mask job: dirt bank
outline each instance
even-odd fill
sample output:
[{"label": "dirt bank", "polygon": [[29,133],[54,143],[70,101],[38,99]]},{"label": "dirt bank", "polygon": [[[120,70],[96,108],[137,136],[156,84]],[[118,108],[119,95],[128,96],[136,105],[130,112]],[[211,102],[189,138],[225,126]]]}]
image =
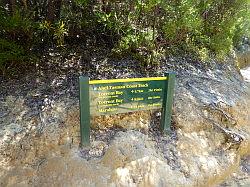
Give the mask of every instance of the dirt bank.
[{"label": "dirt bank", "polygon": [[[74,68],[57,72],[46,69],[40,69],[19,80],[6,80],[1,83],[0,116],[0,159],[1,165],[0,176],[1,186],[185,186],[211,186],[221,183],[239,167],[241,158],[250,152],[249,106],[250,106],[249,90],[242,77],[233,65],[219,64],[215,62],[204,64],[188,61],[187,59],[171,58],[163,62],[159,68],[146,71],[130,60],[122,61],[109,61],[105,59],[92,59],[90,67],[86,67],[74,57],[71,62],[79,65],[80,69]],[[168,135],[163,135],[159,130],[160,113],[156,111],[127,114],[92,119],[91,148],[79,148],[78,76],[82,73],[94,78],[115,78],[151,76],[161,76],[167,71],[177,71],[177,80],[175,96],[172,132]]]}]

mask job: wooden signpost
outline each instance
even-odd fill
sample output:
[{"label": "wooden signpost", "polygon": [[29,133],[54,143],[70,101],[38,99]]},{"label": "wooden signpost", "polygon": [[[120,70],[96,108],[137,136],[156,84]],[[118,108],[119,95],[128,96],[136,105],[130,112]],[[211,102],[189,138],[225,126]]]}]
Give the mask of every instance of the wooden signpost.
[{"label": "wooden signpost", "polygon": [[161,125],[160,127],[162,131],[166,131],[170,130],[171,119],[173,98],[174,91],[175,77],[175,73],[167,73],[165,77],[134,78],[124,79],[102,80],[91,80],[87,77],[80,76],[79,80],[80,84],[80,123],[81,145],[89,145],[90,141],[90,115],[94,116],[115,114],[154,109],[162,109]]}]

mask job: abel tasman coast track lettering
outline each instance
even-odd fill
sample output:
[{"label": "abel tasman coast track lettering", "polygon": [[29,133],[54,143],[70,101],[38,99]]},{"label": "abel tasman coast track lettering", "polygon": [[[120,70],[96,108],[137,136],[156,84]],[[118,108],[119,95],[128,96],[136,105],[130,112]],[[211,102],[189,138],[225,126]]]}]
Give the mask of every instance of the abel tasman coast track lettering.
[{"label": "abel tasman coast track lettering", "polygon": [[166,131],[170,129],[173,98],[175,78],[175,73],[167,73],[165,77],[134,78],[122,79],[100,80],[91,80],[87,77],[80,76],[79,80],[80,84],[80,121],[81,143],[83,145],[88,145],[90,141],[90,116],[109,115],[123,113],[146,110],[158,109],[162,109],[161,126],[161,130]]}]

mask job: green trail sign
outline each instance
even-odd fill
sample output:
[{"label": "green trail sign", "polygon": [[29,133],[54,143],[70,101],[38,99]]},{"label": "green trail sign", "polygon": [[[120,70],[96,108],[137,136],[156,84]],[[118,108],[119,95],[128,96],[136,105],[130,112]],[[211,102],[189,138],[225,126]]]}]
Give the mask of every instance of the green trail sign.
[{"label": "green trail sign", "polygon": [[92,80],[90,81],[88,77],[84,77],[80,76],[79,80],[80,84],[80,121],[81,143],[83,145],[88,145],[90,141],[90,115],[95,116],[116,114],[123,113],[146,110],[158,109],[162,109],[161,130],[166,131],[170,129],[171,119],[171,115],[174,91],[175,73],[167,73],[165,77],[136,78],[124,79],[102,80]]}]

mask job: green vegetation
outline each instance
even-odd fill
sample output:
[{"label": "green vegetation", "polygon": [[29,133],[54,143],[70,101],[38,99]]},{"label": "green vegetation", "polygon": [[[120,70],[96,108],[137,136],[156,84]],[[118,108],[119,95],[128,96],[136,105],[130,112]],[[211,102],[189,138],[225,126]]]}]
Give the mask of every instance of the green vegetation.
[{"label": "green vegetation", "polygon": [[[205,59],[212,56],[222,59],[232,51],[234,47],[239,45],[243,36],[248,37],[250,32],[250,21],[249,0],[206,0],[202,1],[192,0],[113,0],[106,1],[78,0],[69,1],[55,0],[42,1],[36,0],[24,0],[20,1],[10,0],[5,0],[0,5],[0,71],[4,71],[13,65],[22,62],[30,62],[29,58],[38,52],[34,49],[39,49],[52,46],[65,47],[73,43],[77,45],[83,43],[88,39],[99,41],[98,45],[105,45],[110,47],[112,55],[118,57],[131,56],[148,65],[155,65],[162,57],[170,55],[190,55],[196,58]],[[97,44],[93,41],[93,45]]]}]

